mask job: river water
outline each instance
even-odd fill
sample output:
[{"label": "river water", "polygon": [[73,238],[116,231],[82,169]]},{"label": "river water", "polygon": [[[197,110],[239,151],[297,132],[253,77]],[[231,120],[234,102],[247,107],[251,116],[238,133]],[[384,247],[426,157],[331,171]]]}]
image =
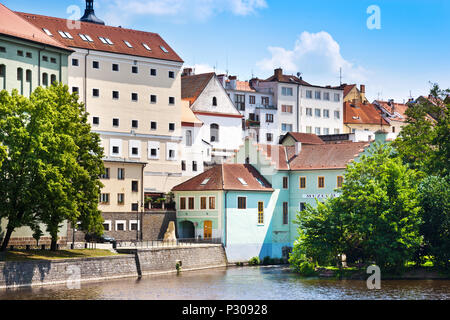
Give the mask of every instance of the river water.
[{"label": "river water", "polygon": [[353,280],[304,279],[290,271],[288,267],[230,267],[232,268],[214,269],[167,275],[146,276],[141,279],[132,278],[91,283],[82,283],[80,289],[69,289],[65,286],[56,286],[12,289],[8,290],[0,289],[0,300],[12,299],[17,300],[74,300],[210,300],[354,300],[358,299],[367,300],[387,299],[404,300],[450,300],[450,280],[422,280],[418,281],[406,280],[394,281],[382,280],[380,290],[368,290],[365,281]]}]

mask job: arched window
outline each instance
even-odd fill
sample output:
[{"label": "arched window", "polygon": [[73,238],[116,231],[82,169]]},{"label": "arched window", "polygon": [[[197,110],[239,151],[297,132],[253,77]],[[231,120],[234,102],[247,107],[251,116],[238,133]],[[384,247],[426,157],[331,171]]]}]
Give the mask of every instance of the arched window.
[{"label": "arched window", "polygon": [[215,97],[213,97],[212,104],[213,106],[217,106],[217,98]]},{"label": "arched window", "polygon": [[186,133],[186,146],[190,147],[191,145],[192,147],[192,132],[191,130],[187,130]]},{"label": "arched window", "polygon": [[53,75],[52,73],[51,78],[51,84],[55,83],[57,80],[56,79],[56,75]]},{"label": "arched window", "polygon": [[18,81],[22,81],[23,79],[23,70],[22,68],[18,68],[17,71],[17,79]]},{"label": "arched window", "polygon": [[47,73],[43,73],[42,79],[42,83],[44,86],[48,86],[48,75]]},{"label": "arched window", "polygon": [[219,125],[217,124],[211,124],[210,128],[211,142],[219,142]]}]

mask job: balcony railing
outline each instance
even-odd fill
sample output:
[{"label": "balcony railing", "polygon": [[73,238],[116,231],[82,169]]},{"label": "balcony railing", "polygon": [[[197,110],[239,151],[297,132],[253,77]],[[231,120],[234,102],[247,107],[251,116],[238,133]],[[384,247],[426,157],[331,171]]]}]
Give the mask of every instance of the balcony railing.
[{"label": "balcony railing", "polygon": [[246,126],[247,128],[254,127],[260,127],[261,124],[260,121],[252,120],[248,119],[247,121],[246,119]]}]

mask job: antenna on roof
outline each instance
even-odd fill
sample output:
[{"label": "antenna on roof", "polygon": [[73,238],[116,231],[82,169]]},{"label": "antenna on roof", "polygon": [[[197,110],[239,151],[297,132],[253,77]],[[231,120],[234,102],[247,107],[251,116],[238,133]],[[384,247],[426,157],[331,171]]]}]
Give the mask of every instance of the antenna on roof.
[{"label": "antenna on roof", "polygon": [[340,82],[340,86],[342,86],[342,78],[343,80],[342,71],[342,66],[340,69],[340,77],[339,75]]}]

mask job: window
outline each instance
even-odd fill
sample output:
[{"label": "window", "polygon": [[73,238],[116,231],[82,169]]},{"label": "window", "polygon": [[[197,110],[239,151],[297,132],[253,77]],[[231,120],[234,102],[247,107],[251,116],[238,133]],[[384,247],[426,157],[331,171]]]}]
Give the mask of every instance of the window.
[{"label": "window", "polygon": [[215,197],[209,197],[209,209],[211,210],[215,210]]},{"label": "window", "polygon": [[131,150],[133,152],[131,152],[133,156],[138,156],[139,154],[139,148],[135,147],[132,147]]},{"label": "window", "polygon": [[338,176],[337,179],[337,188],[342,188],[344,179],[343,176]]},{"label": "window", "polygon": [[109,38],[105,38],[106,42],[110,45],[113,45],[114,44]]},{"label": "window", "polygon": [[186,210],[186,199],[185,197],[181,197],[180,200],[180,210]]},{"label": "window", "polygon": [[132,120],[132,126],[131,124],[132,128],[137,129],[138,127],[138,120]]},{"label": "window", "polygon": [[50,61],[52,63],[57,63],[56,58],[51,58]]},{"label": "window", "polygon": [[175,98],[173,97],[169,97],[169,105],[174,105],[175,103]]},{"label": "window", "polygon": [[77,87],[72,87],[72,93],[79,93],[79,88]]},{"label": "window", "polygon": [[0,47],[0,53],[6,53],[6,48],[4,47]]},{"label": "window", "polygon": [[264,203],[262,202],[258,202],[258,224],[264,224]]},{"label": "window", "polygon": [[53,35],[48,29],[44,28],[42,30],[49,36],[53,36]]},{"label": "window", "polygon": [[329,110],[328,109],[324,109],[323,112],[323,117],[325,118],[329,118],[330,117],[329,114]]},{"label": "window", "polygon": [[79,66],[79,60],[77,59],[72,59],[72,66]]},{"label": "window", "polygon": [[340,129],[334,129],[334,133],[337,134],[341,133],[340,132]]},{"label": "window", "polygon": [[84,35],[88,42],[94,42],[94,40],[88,35]]},{"label": "window", "polygon": [[266,141],[268,142],[272,142],[273,140],[273,134],[271,133],[267,133],[266,136]]},{"label": "window", "polygon": [[169,74],[169,78],[173,78],[171,79],[175,78],[175,72],[173,71],[169,71],[168,74]]},{"label": "window", "polygon": [[136,66],[132,66],[132,72],[133,74],[137,74],[138,72],[138,67]]},{"label": "window", "polygon": [[93,124],[95,125],[99,125],[99,117],[93,117]]},{"label": "window", "polygon": [[326,178],[323,177],[318,177],[318,188],[321,189],[325,187],[324,179]]},{"label": "window", "polygon": [[197,163],[198,162],[194,161],[192,163],[192,169],[195,173],[197,170]]},{"label": "window", "polygon": [[219,142],[219,125],[217,124],[211,124],[210,127],[210,141],[213,142]]},{"label": "window", "polygon": [[109,194],[105,193],[102,193],[101,196],[100,200],[101,204],[109,204]]},{"label": "window", "polygon": [[283,177],[283,189],[288,189],[288,185],[289,181],[288,177]]},{"label": "window", "polygon": [[132,44],[127,41],[125,39],[124,42],[129,48],[133,48],[133,46],[131,45]]},{"label": "window", "polygon": [[95,69],[99,69],[99,62],[97,61],[93,61],[93,68]]},{"label": "window", "polygon": [[200,200],[200,209],[202,210],[206,210],[207,208],[207,197],[201,197]]},{"label": "window", "polygon": [[273,123],[274,121],[274,115],[272,114],[266,114],[266,123]]},{"label": "window", "polygon": [[148,158],[151,159],[158,159],[159,157],[158,151],[160,146],[160,143],[156,141],[149,141],[148,144]]},{"label": "window", "polygon": [[110,168],[105,168],[105,172],[99,177],[102,179],[110,179]]},{"label": "window", "polygon": [[235,104],[237,109],[241,111],[245,111],[245,95],[241,95],[237,94],[235,96]]},{"label": "window", "polygon": [[315,117],[319,117],[320,119],[321,115],[321,109],[315,109]]},{"label": "window", "polygon": [[165,53],[168,53],[169,52],[164,46],[160,46],[161,50]]},{"label": "window", "polygon": [[190,197],[189,196],[188,201],[189,210],[194,210],[195,206],[194,205],[195,199],[194,197]]},{"label": "window", "polygon": [[335,93],[334,96],[334,100],[335,102],[339,102],[340,100],[340,94]]},{"label": "window", "polygon": [[249,103],[251,104],[255,104],[256,100],[256,97],[252,95],[250,95],[249,98]]},{"label": "window", "polygon": [[217,98],[215,97],[213,97],[212,102],[212,106],[217,106]]},{"label": "window", "polygon": [[125,180],[125,169],[123,168],[118,168],[118,180]]},{"label": "window", "polygon": [[293,106],[291,105],[282,105],[282,112],[285,113],[292,113],[293,111]]},{"label": "window", "polygon": [[306,133],[307,133],[311,134],[312,132],[312,127],[310,126],[306,126]]},{"label": "window", "polygon": [[157,96],[155,95],[151,95],[150,98],[150,102],[152,103],[156,103],[157,101]]},{"label": "window", "polygon": [[302,212],[306,210],[306,203],[303,203],[303,202],[299,204],[299,211]]},{"label": "window", "polygon": [[245,209],[247,208],[246,203],[246,197],[238,197],[238,209]]},{"label": "window", "polygon": [[132,101],[137,102],[138,100],[138,94],[136,93],[132,93],[131,97]]},{"label": "window", "polygon": [[340,119],[340,111],[334,111],[334,115],[335,119]]},{"label": "window", "polygon": [[119,99],[119,92],[117,91],[112,91],[112,98],[115,100]]},{"label": "window", "polygon": [[45,56],[45,54],[42,58],[42,59],[44,62],[48,62],[48,56]]},{"label": "window", "polygon": [[111,222],[104,221],[106,222],[103,224],[104,231],[110,231],[111,229]]},{"label": "window", "polygon": [[157,130],[157,122],[152,121],[150,126],[151,130]]},{"label": "window", "polygon": [[324,131],[323,134],[325,135],[329,135],[329,128],[324,128],[323,131]]},{"label": "window", "polygon": [[107,44],[106,39],[102,37],[98,37],[101,41],[103,44]]},{"label": "window", "polygon": [[170,142],[166,143],[166,160],[168,160],[172,161],[176,160],[176,151],[178,147],[178,144],[176,143],[168,143]]},{"label": "window", "polygon": [[116,231],[125,231],[125,221],[116,221]]},{"label": "window", "polygon": [[306,115],[308,116],[312,116],[312,108],[306,108]]},{"label": "window", "polygon": [[312,90],[306,90],[306,98],[311,99],[312,99]]},{"label": "window", "polygon": [[[139,221],[135,220],[130,220],[129,223],[129,227],[131,231],[138,231],[140,230],[140,226]],[[136,210],[132,210],[134,211],[138,211],[137,208]]]},{"label": "window", "polygon": [[42,82],[44,86],[48,86],[48,75],[47,73],[43,73],[42,78]]},{"label": "window", "polygon": [[192,132],[191,130],[187,130],[186,133],[186,146],[190,147],[191,145],[192,147]]},{"label": "window", "polygon": [[282,131],[287,132],[292,132],[292,124],[284,124],[283,122],[282,127]]},{"label": "window", "polygon": [[155,69],[150,69],[150,75],[152,76],[156,76],[157,74],[157,70]]},{"label": "window", "polygon": [[93,91],[93,97],[99,97],[99,89],[93,89],[92,93]]},{"label": "window", "polygon": [[117,71],[115,72],[119,71],[119,65],[117,64],[112,64],[112,71]]},{"label": "window", "polygon": [[261,97],[261,101],[262,105],[267,106],[269,105],[269,97]]},{"label": "window", "polygon": [[186,161],[183,160],[181,163],[182,171],[186,171]]},{"label": "window", "polygon": [[169,123],[169,131],[175,131],[175,123]]},{"label": "window", "polygon": [[316,127],[315,130],[315,134],[317,135],[321,135],[321,128],[320,127]]},{"label": "window", "polygon": [[122,193],[118,193],[117,196],[117,202],[119,205],[123,205],[125,201],[124,200],[125,195]]},{"label": "window", "polygon": [[57,81],[56,75],[51,75],[51,84],[56,83],[54,82],[58,82]]},{"label": "window", "polygon": [[88,40],[84,34],[79,34],[79,35],[82,40],[87,42]]},{"label": "window", "polygon": [[23,79],[23,70],[22,68],[18,68],[17,71],[17,79],[18,81],[22,81]]},{"label": "window", "polygon": [[137,181],[132,181],[132,192],[138,192],[138,188],[139,182]]},{"label": "window", "polygon": [[395,128],[396,129],[393,125],[392,129],[392,133],[395,133],[396,132]]},{"label": "window", "polygon": [[151,51],[152,51],[150,47],[145,43],[142,43],[142,44],[146,50]]},{"label": "window", "polygon": [[112,149],[112,153],[115,154],[119,154],[120,152],[120,150],[118,146],[113,146]]},{"label": "window", "polygon": [[300,184],[300,189],[306,189],[306,177],[300,177],[300,181],[299,186]]},{"label": "window", "polygon": [[283,202],[283,224],[286,225],[288,224],[288,202]]},{"label": "window", "polygon": [[210,178],[207,178],[203,180],[201,184],[202,185],[206,185],[210,180]]},{"label": "window", "polygon": [[32,58],[32,53],[31,52],[27,52],[26,55],[27,58]]},{"label": "window", "polygon": [[17,51],[17,55],[23,57],[24,55],[23,51],[19,50]]},{"label": "window", "polygon": [[113,123],[112,121],[113,127],[119,127],[119,119],[117,118],[113,118]]},{"label": "window", "polygon": [[319,91],[315,91],[315,99],[320,100],[321,98],[321,92]]},{"label": "window", "polygon": [[293,96],[293,88],[286,87],[282,87],[282,95],[285,96]]},{"label": "window", "polygon": [[324,100],[329,101],[330,99],[330,93],[329,92],[325,92],[324,95]]}]

